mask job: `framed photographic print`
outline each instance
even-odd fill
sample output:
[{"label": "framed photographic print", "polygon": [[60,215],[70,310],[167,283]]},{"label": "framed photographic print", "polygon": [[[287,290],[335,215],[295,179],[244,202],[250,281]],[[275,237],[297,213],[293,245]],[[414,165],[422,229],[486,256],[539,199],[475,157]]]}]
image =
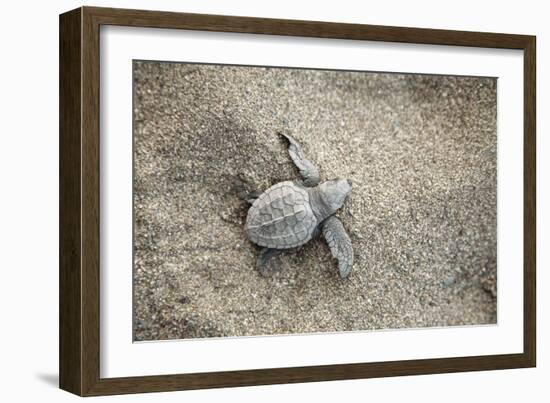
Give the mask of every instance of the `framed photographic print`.
[{"label": "framed photographic print", "polygon": [[60,387],[82,396],[532,367],[536,363],[535,287],[536,203],[535,140],[535,36],[84,7],[60,15]]}]

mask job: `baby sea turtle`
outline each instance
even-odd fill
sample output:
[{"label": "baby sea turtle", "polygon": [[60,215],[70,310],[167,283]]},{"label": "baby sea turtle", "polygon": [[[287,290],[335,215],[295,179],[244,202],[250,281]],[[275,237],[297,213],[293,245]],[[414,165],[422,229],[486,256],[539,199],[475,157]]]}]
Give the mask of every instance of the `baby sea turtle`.
[{"label": "baby sea turtle", "polygon": [[289,155],[302,175],[302,180],[280,182],[274,185],[261,194],[251,193],[247,199],[251,204],[246,220],[245,231],[251,241],[264,248],[258,258],[257,265],[262,276],[268,274],[267,261],[287,249],[295,248],[306,243],[322,231],[333,256],[338,259],[339,273],[342,278],[347,277],[352,269],[353,261],[353,250],[351,241],[341,222],[334,214],[341,207],[352,188],[351,180],[340,178],[320,183],[319,170],[305,157],[301,147],[291,135],[282,134],[289,142]]}]

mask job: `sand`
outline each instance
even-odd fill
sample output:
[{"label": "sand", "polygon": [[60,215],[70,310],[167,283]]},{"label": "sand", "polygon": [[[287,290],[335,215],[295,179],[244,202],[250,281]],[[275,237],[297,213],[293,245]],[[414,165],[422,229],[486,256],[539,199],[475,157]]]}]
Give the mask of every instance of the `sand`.
[{"label": "sand", "polygon": [[[201,65],[142,61],[134,63],[134,334],[136,341],[185,338],[241,336],[489,324],[496,323],[496,197],[496,79],[480,78]],[[339,278],[337,265],[322,237],[313,240],[297,251],[283,254],[278,260],[283,269],[269,277],[262,277],[254,266],[260,248],[250,243],[243,230],[248,204],[239,197],[244,185],[263,190],[280,181],[298,178],[298,174],[277,131],[291,133],[302,145],[308,157],[320,168],[322,180],[345,176],[354,182],[352,196],[337,214],[352,238],[356,261],[348,280]]]}]

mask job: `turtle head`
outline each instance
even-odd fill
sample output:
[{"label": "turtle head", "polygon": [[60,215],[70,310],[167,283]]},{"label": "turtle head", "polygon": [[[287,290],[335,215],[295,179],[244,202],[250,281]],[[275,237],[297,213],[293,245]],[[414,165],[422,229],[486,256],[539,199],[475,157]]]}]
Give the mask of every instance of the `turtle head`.
[{"label": "turtle head", "polygon": [[333,180],[322,183],[319,187],[321,198],[324,203],[331,214],[335,212],[341,208],[348,195],[352,189],[352,184],[351,180],[338,178]]}]

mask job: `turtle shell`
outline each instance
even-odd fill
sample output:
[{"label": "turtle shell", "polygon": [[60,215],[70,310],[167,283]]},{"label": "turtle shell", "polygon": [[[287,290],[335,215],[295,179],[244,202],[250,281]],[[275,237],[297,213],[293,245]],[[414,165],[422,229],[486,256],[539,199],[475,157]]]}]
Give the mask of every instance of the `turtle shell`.
[{"label": "turtle shell", "polygon": [[245,228],[251,241],[261,246],[278,249],[285,249],[302,245],[310,240],[318,223],[310,205],[309,194],[307,190],[290,181],[284,181],[269,188],[253,203],[248,212]]}]

